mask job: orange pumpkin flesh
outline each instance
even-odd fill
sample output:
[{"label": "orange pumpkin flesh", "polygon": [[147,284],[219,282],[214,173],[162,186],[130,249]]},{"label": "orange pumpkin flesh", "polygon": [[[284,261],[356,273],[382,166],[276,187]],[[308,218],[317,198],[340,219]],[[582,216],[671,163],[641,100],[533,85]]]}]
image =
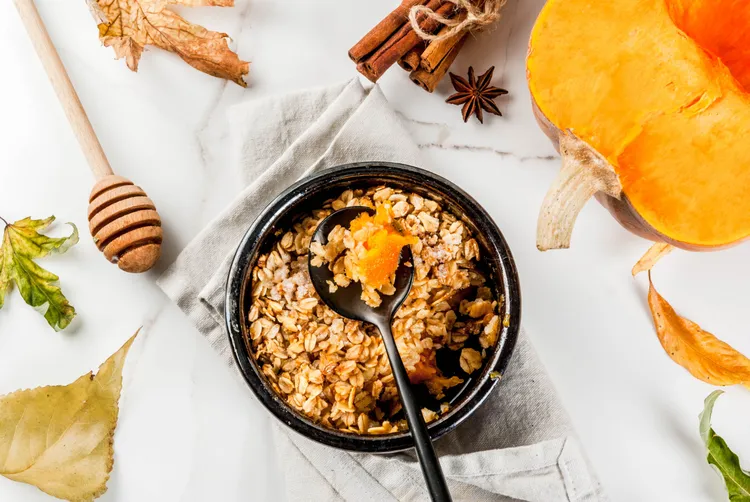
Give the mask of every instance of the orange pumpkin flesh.
[{"label": "orange pumpkin flesh", "polygon": [[393,226],[389,206],[379,205],[376,209],[376,214],[372,216],[364,212],[351,222],[350,231],[354,233],[362,229],[370,223],[379,229],[369,236],[365,245],[366,253],[359,261],[359,275],[364,283],[376,289],[390,283],[392,278],[399,266],[401,251],[404,246],[417,244],[418,238],[398,232]]},{"label": "orange pumpkin flesh", "polygon": [[[745,89],[750,90],[750,1],[734,0],[549,0],[543,9],[532,32],[527,67],[529,86],[540,122],[554,141],[562,140],[561,131],[581,140],[608,162],[622,193],[610,192],[595,184],[588,195],[606,191],[605,204],[627,228],[647,237],[690,249],[712,248],[731,244],[750,236],[750,98]],[[572,193],[569,179],[557,185],[557,200]],[[539,218],[554,218],[557,201]],[[545,247],[567,247],[565,236]]]}]

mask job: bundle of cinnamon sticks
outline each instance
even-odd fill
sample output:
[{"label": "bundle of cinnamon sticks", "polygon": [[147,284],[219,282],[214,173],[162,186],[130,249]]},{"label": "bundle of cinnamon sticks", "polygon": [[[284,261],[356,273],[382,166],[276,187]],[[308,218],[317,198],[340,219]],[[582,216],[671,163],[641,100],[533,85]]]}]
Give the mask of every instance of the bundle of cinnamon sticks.
[{"label": "bundle of cinnamon sticks", "polygon": [[[357,70],[374,83],[395,63],[410,72],[410,79],[415,83],[429,92],[433,92],[439,82],[445,75],[465,42],[468,32],[461,32],[449,37],[429,42],[423,39],[414,30],[408,18],[411,8],[417,5],[424,5],[442,17],[450,19],[466,17],[466,13],[452,2],[444,0],[402,0],[401,4],[360,40],[349,52],[349,56],[357,65]],[[434,34],[451,28],[443,26],[431,18],[421,14],[415,19],[422,30],[428,33]]]}]

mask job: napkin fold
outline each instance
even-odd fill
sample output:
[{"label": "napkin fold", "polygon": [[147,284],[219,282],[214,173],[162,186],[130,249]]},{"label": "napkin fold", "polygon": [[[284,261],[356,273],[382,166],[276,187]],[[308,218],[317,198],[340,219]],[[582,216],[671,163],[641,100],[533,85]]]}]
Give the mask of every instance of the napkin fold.
[{"label": "napkin fold", "polygon": [[[181,308],[231,368],[235,366],[224,326],[224,301],[226,277],[238,242],[263,208],[292,183],[319,170],[346,163],[372,160],[421,165],[419,149],[377,86],[367,91],[357,78],[338,85],[238,104],[227,111],[232,161],[244,174],[249,186],[187,246],[157,282],[167,295]],[[468,502],[518,500],[533,502],[576,501],[589,502],[607,500],[587,462],[568,419],[545,372],[522,330],[505,376],[482,406],[455,430],[436,441],[436,448],[454,500]],[[274,442],[283,466],[286,496],[291,501],[429,501],[416,457],[410,452],[388,455],[350,453],[320,445],[278,424],[274,424]]]}]

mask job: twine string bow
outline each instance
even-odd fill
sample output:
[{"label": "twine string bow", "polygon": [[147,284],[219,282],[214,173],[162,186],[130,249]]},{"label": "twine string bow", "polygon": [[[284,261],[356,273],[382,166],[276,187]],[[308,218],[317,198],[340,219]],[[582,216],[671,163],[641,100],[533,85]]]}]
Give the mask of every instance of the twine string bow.
[{"label": "twine string bow", "polygon": [[[500,12],[507,0],[486,0],[477,2],[470,0],[447,0],[465,11],[466,15],[451,19],[443,17],[425,5],[416,5],[410,9],[409,18],[412,28],[423,40],[434,41],[446,39],[463,32],[479,30],[493,24],[499,20],[501,16]],[[442,31],[437,35],[424,31],[419,25],[418,19],[420,14],[450,28]]]}]

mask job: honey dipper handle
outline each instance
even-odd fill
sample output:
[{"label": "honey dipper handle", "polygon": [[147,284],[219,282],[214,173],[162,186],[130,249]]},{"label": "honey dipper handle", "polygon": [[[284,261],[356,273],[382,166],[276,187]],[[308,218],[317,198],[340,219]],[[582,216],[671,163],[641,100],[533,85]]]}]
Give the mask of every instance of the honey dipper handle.
[{"label": "honey dipper handle", "polygon": [[37,53],[44,67],[92,171],[97,179],[114,174],[77,94],[61,60],[50,38],[33,0],[13,0],[16,6]]}]

